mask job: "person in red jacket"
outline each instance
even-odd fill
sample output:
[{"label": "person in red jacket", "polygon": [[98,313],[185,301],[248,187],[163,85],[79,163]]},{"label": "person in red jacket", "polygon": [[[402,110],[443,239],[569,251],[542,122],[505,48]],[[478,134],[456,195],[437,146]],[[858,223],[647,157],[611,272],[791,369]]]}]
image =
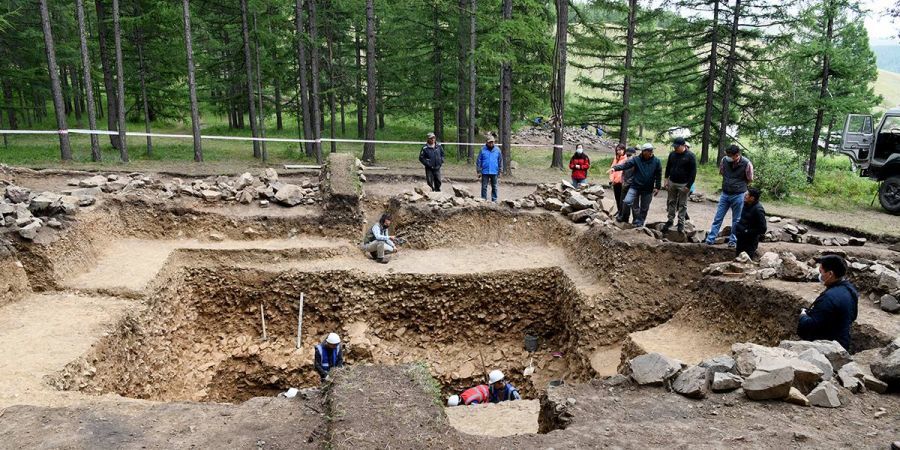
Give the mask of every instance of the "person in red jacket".
[{"label": "person in red jacket", "polygon": [[590,158],[584,153],[583,144],[577,144],[575,153],[570,160],[569,167],[572,172],[572,184],[576,187],[583,184],[587,184],[587,174],[590,167]]},{"label": "person in red jacket", "polygon": [[478,385],[464,391],[459,395],[454,395],[448,398],[448,406],[456,406],[460,404],[468,405],[477,404],[485,404],[489,402],[490,391],[488,385]]}]

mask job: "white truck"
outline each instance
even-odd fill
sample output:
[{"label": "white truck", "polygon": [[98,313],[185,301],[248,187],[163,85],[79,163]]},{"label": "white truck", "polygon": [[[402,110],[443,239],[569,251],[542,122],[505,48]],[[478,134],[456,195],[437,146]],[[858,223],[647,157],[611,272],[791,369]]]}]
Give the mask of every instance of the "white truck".
[{"label": "white truck", "polygon": [[878,193],[881,206],[891,214],[900,215],[900,106],[886,111],[880,122],[876,125],[871,115],[850,114],[847,118],[844,127],[840,152],[847,155],[860,168],[860,176],[868,177],[880,182]]}]

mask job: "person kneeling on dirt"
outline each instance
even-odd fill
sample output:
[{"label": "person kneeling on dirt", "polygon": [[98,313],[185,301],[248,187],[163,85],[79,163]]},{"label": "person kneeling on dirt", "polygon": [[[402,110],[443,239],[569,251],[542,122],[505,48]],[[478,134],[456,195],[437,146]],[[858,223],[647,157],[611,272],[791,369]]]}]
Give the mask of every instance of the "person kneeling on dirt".
[{"label": "person kneeling on dirt", "polygon": [[858,292],[853,284],[844,279],[847,271],[847,265],[842,257],[835,255],[826,255],[816,259],[819,264],[819,281],[825,285],[826,289],[813,303],[809,310],[801,309],[798,325],[798,334],[801,339],[810,341],[819,340],[834,340],[841,344],[846,350],[850,351],[850,330],[852,323],[856,320],[858,311]]},{"label": "person kneeling on dirt", "polygon": [[490,391],[488,386],[481,384],[463,391],[460,395],[453,395],[448,398],[448,406],[457,406],[461,403],[467,406],[474,404],[483,404],[489,402]]},{"label": "person kneeling on dirt", "polygon": [[386,264],[388,260],[385,255],[396,252],[397,245],[393,240],[396,236],[389,236],[389,228],[391,224],[391,216],[386,213],[380,217],[379,221],[370,228],[366,235],[364,242],[364,251],[372,256],[371,257],[380,263]]},{"label": "person kneeling on dirt", "polygon": [[324,382],[329,374],[331,369],[337,367],[343,367],[343,351],[340,337],[335,333],[329,333],[323,342],[315,346],[315,357],[314,366],[319,375],[322,382]]},{"label": "person kneeling on dirt", "polygon": [[767,227],[767,222],[765,212],[759,201],[761,193],[757,188],[749,188],[744,197],[744,203],[739,222],[735,225],[736,247],[736,255],[746,252],[751,258],[755,258],[760,238],[766,233]]},{"label": "person kneeling on dirt", "polygon": [[503,372],[499,370],[494,370],[489,375],[489,401],[492,403],[498,403],[504,401],[519,400],[522,398],[516,388],[506,381]]}]

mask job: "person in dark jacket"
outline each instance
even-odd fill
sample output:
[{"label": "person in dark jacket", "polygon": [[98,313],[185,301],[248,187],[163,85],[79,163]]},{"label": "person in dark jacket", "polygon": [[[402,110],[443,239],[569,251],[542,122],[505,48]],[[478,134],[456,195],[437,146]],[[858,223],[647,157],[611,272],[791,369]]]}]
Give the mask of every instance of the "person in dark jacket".
[{"label": "person in dark jacket", "polygon": [[849,351],[851,346],[850,329],[858,314],[858,292],[854,285],[844,278],[847,272],[847,264],[842,257],[835,255],[826,255],[817,259],[819,266],[819,279],[826,287],[825,291],[815,300],[809,310],[801,309],[798,325],[798,335],[805,340],[832,340],[836,341]]},{"label": "person in dark jacket", "polygon": [[329,374],[331,369],[337,367],[343,367],[343,351],[340,337],[335,333],[329,333],[322,343],[315,345],[314,366],[320,377],[320,381],[324,381]]},{"label": "person in dark jacket", "polygon": [[491,201],[496,203],[498,195],[498,179],[499,175],[503,170],[503,159],[501,151],[495,144],[495,139],[489,136],[484,147],[483,145],[476,161],[476,167],[478,176],[481,180],[481,198],[487,201],[487,195],[488,183],[491,187]]},{"label": "person in dark jacket", "polygon": [[426,176],[426,182],[433,192],[440,192],[441,188],[441,168],[444,161],[444,151],[442,145],[436,143],[436,138],[434,133],[430,132],[427,135],[427,142],[420,152],[419,160],[425,168]]},{"label": "person in dark jacket", "polygon": [[740,147],[733,144],[725,150],[725,155],[720,162],[719,171],[723,178],[722,190],[713,222],[705,240],[706,244],[713,246],[729,209],[731,210],[732,220],[731,233],[728,244],[733,249],[736,245],[736,237],[734,233],[735,226],[740,217],[744,195],[754,178],[754,171],[752,163],[746,157],[742,156]]},{"label": "person in dark jacket", "polygon": [[687,218],[687,202],[691,187],[695,180],[697,172],[697,166],[694,154],[688,150],[687,143],[683,137],[674,138],[673,145],[674,149],[668,156],[664,177],[667,194],[667,220],[662,231],[667,232],[672,226],[677,212],[678,219],[677,232],[683,232]]},{"label": "person in dark jacket", "polygon": [[583,144],[577,144],[575,152],[571,158],[569,163],[569,167],[572,172],[572,184],[577,187],[583,184],[587,184],[587,176],[590,165],[590,159],[584,152]]},{"label": "person in dark jacket", "polygon": [[624,206],[632,208],[633,220],[633,226],[640,227],[644,225],[652,197],[658,194],[661,187],[662,169],[660,160],[653,155],[653,144],[647,143],[642,146],[640,156],[631,158],[624,163],[612,167],[608,172],[621,171],[634,168],[634,172],[629,189],[623,202]]},{"label": "person in dark jacket", "polygon": [[744,204],[742,210],[740,219],[735,226],[736,246],[736,256],[745,251],[751,258],[755,258],[760,238],[764,235],[767,229],[767,221],[765,211],[759,201],[761,193],[757,188],[749,188],[744,198]]}]

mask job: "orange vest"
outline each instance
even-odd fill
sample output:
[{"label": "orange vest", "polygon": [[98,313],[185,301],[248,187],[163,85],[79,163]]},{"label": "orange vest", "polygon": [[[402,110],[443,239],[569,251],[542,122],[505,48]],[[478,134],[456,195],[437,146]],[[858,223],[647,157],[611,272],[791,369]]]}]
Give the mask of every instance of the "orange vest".
[{"label": "orange vest", "polygon": [[460,395],[461,399],[465,405],[476,404],[483,404],[488,402],[489,396],[489,389],[487,385],[479,385],[466,390]]}]

